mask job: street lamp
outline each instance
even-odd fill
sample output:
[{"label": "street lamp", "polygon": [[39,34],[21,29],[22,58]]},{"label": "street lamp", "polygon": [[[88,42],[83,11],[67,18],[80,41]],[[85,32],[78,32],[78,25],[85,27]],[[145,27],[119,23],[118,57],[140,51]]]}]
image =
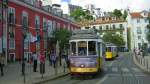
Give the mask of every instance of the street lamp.
[{"label": "street lamp", "polygon": [[22,53],[22,74],[24,77],[24,84],[25,82],[25,64],[24,51],[24,42],[27,36],[27,32],[28,32],[27,28],[24,28],[27,26],[23,25],[22,36],[23,36],[22,43],[22,49],[23,47],[22,51],[23,55]]}]

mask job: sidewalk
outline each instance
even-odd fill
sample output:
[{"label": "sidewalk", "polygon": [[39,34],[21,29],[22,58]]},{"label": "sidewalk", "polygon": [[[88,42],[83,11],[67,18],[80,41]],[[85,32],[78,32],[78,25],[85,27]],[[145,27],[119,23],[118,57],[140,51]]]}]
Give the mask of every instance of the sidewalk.
[{"label": "sidewalk", "polygon": [[135,55],[134,53],[133,57],[134,63],[143,70],[150,73],[150,54],[147,56],[142,57],[141,55]]},{"label": "sidewalk", "polygon": [[64,60],[63,60],[61,68],[60,65],[57,69],[57,73],[56,75],[56,70],[51,66],[49,66],[49,62],[47,61],[46,60],[45,67],[45,74],[44,74],[42,79],[42,75],[40,74],[39,63],[38,65],[37,72],[33,72],[33,66],[30,64],[26,63],[25,72],[25,78],[26,82],[24,83],[24,76],[22,76],[21,69],[21,64],[19,64],[19,62],[14,63],[10,64],[9,63],[6,67],[5,65],[4,72],[4,76],[2,76],[4,77],[0,76],[0,84],[29,84],[37,83],[39,82],[48,80],[56,78],[60,76],[66,75],[68,73],[68,69],[66,68],[65,67],[65,71],[64,73],[64,68],[63,63],[64,65]]}]

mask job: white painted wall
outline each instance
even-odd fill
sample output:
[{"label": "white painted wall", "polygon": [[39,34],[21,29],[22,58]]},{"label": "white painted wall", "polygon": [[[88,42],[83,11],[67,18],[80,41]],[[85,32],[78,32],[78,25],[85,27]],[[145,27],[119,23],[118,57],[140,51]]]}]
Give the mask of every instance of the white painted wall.
[{"label": "white painted wall", "polygon": [[[148,24],[148,19],[146,23],[145,21],[146,17],[140,18],[131,18],[130,14],[127,18],[128,24],[128,28],[131,28],[131,49],[133,50],[135,48],[139,48],[138,43],[141,43],[142,45],[143,42],[148,44],[148,42],[146,38],[146,27]],[[139,28],[140,28],[142,33],[141,34],[137,34],[138,27]],[[138,23],[137,24],[137,19],[140,19],[140,22]],[[141,36],[141,39],[138,39],[138,36]]]}]

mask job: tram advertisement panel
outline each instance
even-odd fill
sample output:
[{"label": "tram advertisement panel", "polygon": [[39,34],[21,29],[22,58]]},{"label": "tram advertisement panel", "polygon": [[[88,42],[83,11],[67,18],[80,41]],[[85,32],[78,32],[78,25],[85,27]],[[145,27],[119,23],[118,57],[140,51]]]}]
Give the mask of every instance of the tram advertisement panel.
[{"label": "tram advertisement panel", "polygon": [[88,56],[83,57],[73,56],[69,58],[70,60],[71,67],[75,67],[86,68],[93,67],[93,68],[97,66],[98,62],[97,64],[97,56],[92,56],[88,57]]}]

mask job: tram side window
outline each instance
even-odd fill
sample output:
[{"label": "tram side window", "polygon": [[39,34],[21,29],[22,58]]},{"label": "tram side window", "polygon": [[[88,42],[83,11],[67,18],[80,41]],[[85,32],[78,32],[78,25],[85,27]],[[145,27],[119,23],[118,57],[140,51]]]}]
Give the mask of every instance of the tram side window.
[{"label": "tram side window", "polygon": [[76,55],[76,42],[71,42],[71,55]]},{"label": "tram side window", "polygon": [[89,41],[88,44],[88,49],[89,55],[96,55],[96,42],[94,41]]},{"label": "tram side window", "polygon": [[107,47],[106,50],[106,52],[111,52],[111,47]]},{"label": "tram side window", "polygon": [[78,43],[78,55],[86,56],[87,54],[87,43],[83,41],[79,42]]}]

